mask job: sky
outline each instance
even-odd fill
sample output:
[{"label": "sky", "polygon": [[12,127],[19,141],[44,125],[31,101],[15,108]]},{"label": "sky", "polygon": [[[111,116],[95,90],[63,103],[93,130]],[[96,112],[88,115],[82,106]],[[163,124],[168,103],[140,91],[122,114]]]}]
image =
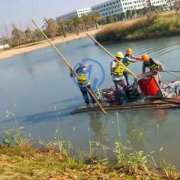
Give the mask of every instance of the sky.
[{"label": "sky", "polygon": [[43,22],[43,18],[54,18],[58,17],[58,16],[72,11],[78,9],[80,9],[93,6],[94,5],[107,1],[108,0],[0,0],[0,36],[4,35],[5,31],[5,25],[9,30],[11,29],[11,25],[14,24],[20,29],[24,30],[27,26],[31,28],[31,29],[35,28],[31,21],[33,19],[35,20],[38,25],[42,26]]}]

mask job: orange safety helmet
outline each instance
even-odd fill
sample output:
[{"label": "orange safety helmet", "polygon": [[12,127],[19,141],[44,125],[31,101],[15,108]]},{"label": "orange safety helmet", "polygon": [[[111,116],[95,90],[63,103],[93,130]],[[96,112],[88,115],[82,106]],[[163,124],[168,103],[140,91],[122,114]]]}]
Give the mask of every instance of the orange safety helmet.
[{"label": "orange safety helmet", "polygon": [[131,55],[132,53],[132,49],[130,48],[129,47],[126,51],[127,56],[128,55]]},{"label": "orange safety helmet", "polygon": [[144,61],[148,61],[149,60],[149,56],[147,54],[143,54],[141,57],[141,60]]}]

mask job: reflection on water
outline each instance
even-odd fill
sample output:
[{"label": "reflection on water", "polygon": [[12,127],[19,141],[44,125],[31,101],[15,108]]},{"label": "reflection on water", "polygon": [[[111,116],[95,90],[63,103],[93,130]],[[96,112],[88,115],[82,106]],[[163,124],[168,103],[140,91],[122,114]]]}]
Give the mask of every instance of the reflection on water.
[{"label": "reflection on water", "polygon": [[107,146],[108,146],[109,142],[108,133],[107,135],[106,129],[108,120],[107,117],[105,121],[100,120],[100,116],[102,116],[98,113],[90,113],[90,125],[89,125],[94,134],[94,135],[91,136],[90,140],[92,141],[96,141],[101,143],[102,145]]},{"label": "reflection on water", "polygon": [[[87,113],[71,115],[70,114],[74,109],[80,106],[83,102],[81,94],[69,76],[69,70],[51,47],[42,49],[0,61],[0,81],[1,85],[0,96],[0,129],[22,126],[24,126],[23,130],[25,134],[30,135],[35,140],[39,138],[46,141],[54,140],[57,123],[62,135],[71,141],[76,149],[80,149],[85,151],[89,151],[89,142],[99,142],[102,146],[98,146],[103,153],[109,149],[113,149],[115,141],[119,139],[126,144],[129,140],[135,149],[146,149],[142,140],[137,138],[138,133],[142,133],[145,140],[151,150],[159,151],[160,147],[164,147],[164,155],[168,161],[175,164],[180,168],[180,155],[179,157],[180,145],[179,139],[180,133],[180,125],[179,114],[180,110],[159,110],[147,111],[109,112],[108,119],[100,112]],[[177,37],[165,38],[118,44],[107,45],[106,48],[114,54],[118,51],[124,51],[130,46],[133,50],[135,55],[139,56],[145,53],[149,53],[151,57],[155,58],[161,61],[167,69],[174,70],[179,70],[180,64],[179,58],[180,38],[178,35]],[[106,73],[104,82],[101,88],[109,87],[113,85],[110,74],[109,65],[112,59],[97,46],[87,38],[81,38],[81,39],[66,43],[57,45],[57,47],[67,59],[72,66],[76,65],[80,61],[86,58],[98,60],[102,65]],[[137,74],[141,71],[142,63],[138,62],[129,66],[130,69]],[[165,81],[177,80],[178,79],[166,73],[161,73],[161,77]],[[98,68],[93,65],[92,77],[91,81],[98,77],[99,73]],[[11,112],[11,116],[7,117],[7,112]],[[92,144],[96,149],[98,144]],[[130,83],[134,79],[130,77]]]}]

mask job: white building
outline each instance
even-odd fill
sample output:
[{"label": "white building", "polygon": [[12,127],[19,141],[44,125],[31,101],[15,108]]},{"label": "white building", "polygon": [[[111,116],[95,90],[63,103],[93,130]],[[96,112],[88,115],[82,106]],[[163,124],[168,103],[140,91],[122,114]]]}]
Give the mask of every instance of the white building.
[{"label": "white building", "polygon": [[82,9],[79,9],[66,14],[60,16],[56,18],[57,20],[60,19],[71,19],[75,17],[80,17],[84,14],[88,14],[91,13],[92,9],[91,11],[91,8],[86,8]]},{"label": "white building", "polygon": [[166,4],[166,0],[110,0],[105,2],[91,7],[93,13],[94,12],[99,12],[103,17],[107,17],[110,16],[124,12],[128,11],[126,10],[141,9],[148,6],[149,4],[153,6],[159,6],[164,5]]},{"label": "white building", "polygon": [[0,45],[0,49],[5,49],[10,48],[9,44],[2,44],[4,45]]},{"label": "white building", "polygon": [[166,5],[167,4],[166,0],[145,0],[147,1],[147,5],[150,4],[152,6],[159,6]]}]

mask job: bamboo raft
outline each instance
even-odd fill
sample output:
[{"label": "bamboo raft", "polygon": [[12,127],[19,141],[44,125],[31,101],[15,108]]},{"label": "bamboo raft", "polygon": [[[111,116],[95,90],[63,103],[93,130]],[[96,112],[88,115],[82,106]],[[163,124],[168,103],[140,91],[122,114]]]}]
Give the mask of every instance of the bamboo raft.
[{"label": "bamboo raft", "polygon": [[[103,105],[103,107],[105,110],[106,111],[132,111],[145,110],[162,109],[180,109],[180,95],[176,95],[178,96],[172,98],[168,98],[157,100],[148,101],[142,102],[137,102],[127,103],[126,105],[122,105],[110,104]],[[96,111],[100,111],[100,108],[98,107],[90,107],[88,108],[84,106],[82,106],[74,110],[71,114],[83,113]]]}]

